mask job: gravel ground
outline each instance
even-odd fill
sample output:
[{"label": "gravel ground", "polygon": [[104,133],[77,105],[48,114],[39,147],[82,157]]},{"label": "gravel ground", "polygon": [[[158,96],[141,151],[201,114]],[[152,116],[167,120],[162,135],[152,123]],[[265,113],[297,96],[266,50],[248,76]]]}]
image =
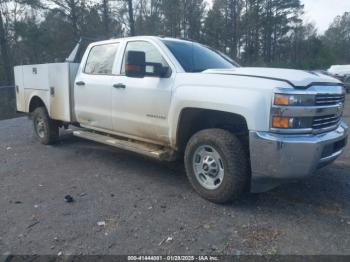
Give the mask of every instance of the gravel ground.
[{"label": "gravel ground", "polygon": [[[348,144],[345,154],[332,165],[321,170],[312,178],[293,184],[285,185],[267,193],[256,195],[248,194],[242,199],[230,205],[215,205],[200,198],[190,187],[181,164],[159,163],[139,156],[87,141],[65,134],[59,144],[54,146],[41,146],[32,135],[31,122],[24,117],[0,122],[0,253],[25,254],[202,254],[295,254],[318,255],[327,254],[350,255],[350,149]],[[75,202],[70,204],[63,201],[67,194],[74,196]],[[347,106],[346,119],[350,124],[350,106]]]}]

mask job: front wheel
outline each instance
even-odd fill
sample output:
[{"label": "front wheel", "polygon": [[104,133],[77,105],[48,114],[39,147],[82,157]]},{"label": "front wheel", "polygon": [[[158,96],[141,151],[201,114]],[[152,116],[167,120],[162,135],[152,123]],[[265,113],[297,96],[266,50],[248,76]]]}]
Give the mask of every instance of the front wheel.
[{"label": "front wheel", "polygon": [[185,153],[185,165],[188,178],[191,184],[198,193],[204,198],[215,203],[226,203],[238,198],[244,193],[249,184],[250,178],[249,163],[247,153],[239,139],[234,135],[227,131],[219,129],[207,129],[199,132],[192,137],[188,143]]},{"label": "front wheel", "polygon": [[59,126],[56,121],[52,120],[49,116],[46,109],[44,107],[40,107],[36,109],[35,109],[33,113],[33,117],[34,131],[38,138],[40,142],[41,143],[45,145],[53,144],[54,143],[58,140],[59,136]]}]

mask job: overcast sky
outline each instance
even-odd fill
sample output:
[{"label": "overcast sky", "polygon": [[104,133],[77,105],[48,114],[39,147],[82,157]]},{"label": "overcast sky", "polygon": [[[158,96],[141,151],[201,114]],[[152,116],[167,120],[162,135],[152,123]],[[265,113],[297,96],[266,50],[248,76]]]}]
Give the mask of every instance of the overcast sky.
[{"label": "overcast sky", "polygon": [[305,6],[305,19],[310,22],[314,22],[322,35],[332,22],[336,16],[341,15],[346,11],[350,12],[350,0],[300,0]]},{"label": "overcast sky", "polygon": [[[341,15],[346,11],[350,12],[350,0],[300,0],[305,6],[305,20],[308,22],[314,22],[317,27],[320,34],[324,33],[332,22],[336,16]],[[214,0],[206,0],[211,4]]]}]

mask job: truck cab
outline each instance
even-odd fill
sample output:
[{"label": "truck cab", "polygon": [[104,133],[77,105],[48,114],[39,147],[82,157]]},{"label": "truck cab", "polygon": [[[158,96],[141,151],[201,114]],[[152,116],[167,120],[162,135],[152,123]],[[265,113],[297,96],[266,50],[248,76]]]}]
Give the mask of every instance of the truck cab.
[{"label": "truck cab", "polygon": [[[82,126],[92,128],[98,131],[106,131],[132,138],[165,145],[169,143],[169,127],[166,122],[170,108],[173,86],[175,81],[176,67],[169,58],[167,51],[157,47],[153,39],[134,39],[130,40],[109,41],[92,44],[84,56],[76,77],[74,92],[75,106],[75,112],[77,120]],[[127,69],[133,65],[126,64],[127,55],[132,51],[135,57],[139,54],[144,54],[145,69],[141,74],[127,75]],[[159,71],[164,69],[164,73]]]},{"label": "truck cab", "polygon": [[52,144],[59,138],[59,127],[76,126],[74,135],[162,160],[173,161],[183,157],[189,182],[201,196],[216,203],[223,203],[238,198],[246,191],[263,192],[289,181],[310,176],[318,169],[333,162],[343,151],[348,138],[348,127],[342,119],[345,100],[345,90],[340,81],[322,74],[297,70],[264,68],[243,68],[221,52],[198,43],[179,39],[143,36],[97,42],[89,45],[80,63],[69,62],[56,64],[17,66],[15,72],[18,111],[29,113],[33,119],[35,133],[43,144]]}]

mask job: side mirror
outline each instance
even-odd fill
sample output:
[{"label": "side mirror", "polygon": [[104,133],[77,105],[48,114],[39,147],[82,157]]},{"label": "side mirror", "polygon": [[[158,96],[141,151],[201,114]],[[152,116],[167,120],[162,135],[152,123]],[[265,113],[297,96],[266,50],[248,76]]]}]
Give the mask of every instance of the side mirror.
[{"label": "side mirror", "polygon": [[125,72],[126,76],[130,77],[143,78],[145,75],[146,71],[145,52],[137,51],[128,51],[126,56],[125,67]]},{"label": "side mirror", "polygon": [[146,63],[146,73],[151,75],[154,76],[162,78],[168,78],[171,74],[171,69],[168,67],[163,66],[161,63]]}]

